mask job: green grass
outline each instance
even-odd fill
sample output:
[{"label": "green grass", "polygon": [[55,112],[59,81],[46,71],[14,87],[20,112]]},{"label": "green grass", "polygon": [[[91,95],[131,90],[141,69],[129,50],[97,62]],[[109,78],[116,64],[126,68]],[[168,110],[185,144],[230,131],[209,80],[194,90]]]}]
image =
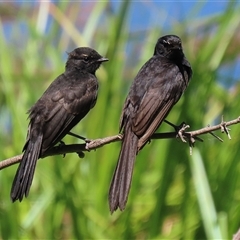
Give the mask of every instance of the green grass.
[{"label": "green grass", "polygon": [[[127,206],[124,212],[109,213],[107,198],[108,190],[120,148],[120,143],[113,143],[97,150],[86,153],[86,157],[80,160],[76,154],[68,154],[65,158],[61,156],[49,157],[39,161],[29,196],[20,203],[11,203],[9,195],[11,185],[17,166],[8,167],[0,172],[0,239],[7,239],[226,239],[230,239],[240,226],[240,167],[239,162],[240,154],[239,141],[240,125],[231,126],[231,141],[224,135],[218,133],[224,140],[223,144],[210,135],[205,135],[203,143],[197,142],[190,157],[188,145],[176,140],[154,140],[142,150],[137,157],[131,190]],[[185,53],[193,68],[194,74],[189,87],[182,98],[169,115],[168,120],[177,124],[185,121],[190,125],[192,130],[211,124],[218,123],[223,115],[226,121],[238,117],[240,110],[240,88],[238,82],[233,83],[233,76],[223,81],[225,85],[232,84],[231,88],[224,88],[219,80],[218,70],[237,60],[240,50],[237,34],[240,30],[239,7],[230,2],[228,8],[223,14],[195,20],[195,14],[203,5],[197,4],[188,22],[173,23],[169,32],[163,32],[156,25],[141,33],[131,33],[127,21],[131,4],[128,0],[122,2],[118,11],[114,13],[109,10],[109,2],[98,1],[90,14],[87,23],[80,31],[76,24],[78,16],[83,13],[78,3],[61,2],[57,5],[53,5],[43,16],[53,16],[48,35],[43,35],[38,25],[39,17],[37,10],[29,16],[29,4],[25,3],[14,17],[16,22],[22,21],[26,26],[26,35],[17,24],[12,27],[10,40],[6,40],[2,28],[3,22],[0,23],[0,122],[1,126],[0,137],[1,146],[0,159],[5,159],[20,153],[26,138],[28,121],[26,112],[40,96],[54,78],[64,71],[65,52],[79,46],[91,46],[111,60],[101,66],[97,74],[100,83],[99,96],[96,106],[73,131],[91,139],[117,134],[121,110],[130,85],[142,64],[151,57],[157,38],[165,34],[174,33],[182,37]],[[132,43],[139,47],[140,40],[143,45],[129,53],[125,51],[127,43]],[[163,124],[159,131],[170,131],[169,127]],[[71,143],[76,140],[67,136],[64,142]]]}]

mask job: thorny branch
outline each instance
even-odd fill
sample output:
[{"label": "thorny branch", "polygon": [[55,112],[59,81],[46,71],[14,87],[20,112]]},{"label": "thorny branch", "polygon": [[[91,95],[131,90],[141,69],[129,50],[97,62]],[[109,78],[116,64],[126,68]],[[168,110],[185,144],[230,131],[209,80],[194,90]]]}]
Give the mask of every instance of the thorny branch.
[{"label": "thorny branch", "polygon": [[[226,122],[222,120],[220,124],[212,126],[208,126],[198,130],[192,131],[186,131],[189,127],[188,125],[182,124],[179,126],[175,126],[171,124],[175,128],[175,132],[157,133],[152,135],[151,139],[161,139],[180,138],[184,142],[188,142],[190,147],[190,154],[192,153],[192,149],[196,140],[203,141],[202,139],[197,136],[209,133],[220,141],[222,142],[223,140],[212,132],[220,129],[222,133],[226,133],[229,139],[231,138],[229,131],[228,126],[240,123],[240,117],[236,118],[236,119]],[[44,158],[48,156],[59,155],[64,155],[68,153],[78,153],[79,157],[84,157],[84,151],[89,151],[94,150],[112,142],[121,141],[123,136],[120,134],[117,135],[103,138],[92,140],[86,140],[86,143],[80,144],[73,144],[67,145],[61,144],[50,149],[40,158]],[[8,167],[17,163],[21,161],[23,155],[21,154],[2,161],[0,163],[0,170]]]}]

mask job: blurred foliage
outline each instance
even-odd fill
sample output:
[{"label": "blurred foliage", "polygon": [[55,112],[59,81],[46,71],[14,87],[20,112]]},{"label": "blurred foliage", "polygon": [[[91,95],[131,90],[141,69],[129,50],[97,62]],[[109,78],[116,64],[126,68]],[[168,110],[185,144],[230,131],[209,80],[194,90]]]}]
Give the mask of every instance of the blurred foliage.
[{"label": "blurred foliage", "polygon": [[[151,57],[157,38],[165,34],[174,33],[182,38],[185,53],[193,68],[194,75],[190,85],[183,97],[168,116],[168,120],[177,124],[185,121],[194,129],[220,122],[222,114],[225,120],[231,120],[239,116],[240,108],[240,94],[239,75],[236,80],[230,70],[226,77],[221,77],[221,70],[239,61],[240,45],[240,29],[239,6],[231,1],[223,13],[198,19],[194,18],[194,14],[201,6],[197,4],[188,22],[173,22],[167,33],[156,25],[144,31],[134,32],[127,23],[128,15],[131,5],[131,1],[122,1],[117,9],[112,9],[111,2],[103,1],[84,3],[60,1],[56,4],[43,2],[32,4],[1,3],[0,42],[1,49],[0,60],[0,140],[1,144],[0,159],[2,160],[19,154],[25,141],[28,122],[26,112],[40,96],[54,78],[64,71],[65,52],[79,46],[91,46],[111,60],[103,65],[97,73],[100,84],[99,97],[95,107],[73,131],[91,139],[118,134],[118,124],[122,106],[131,83],[139,68]],[[9,195],[11,185],[17,166],[10,167],[0,172],[0,239],[230,239],[240,226],[240,154],[239,141],[240,125],[231,126],[232,141],[228,141],[227,136],[222,136],[225,141],[221,143],[210,135],[205,135],[203,143],[197,142],[190,157],[188,145],[176,140],[159,140],[153,141],[143,149],[137,157],[131,191],[126,209],[122,212],[118,211],[112,215],[109,212],[107,198],[109,185],[117,160],[121,143],[114,143],[86,154],[85,158],[81,159],[75,154],[69,154],[64,158],[60,156],[47,158],[38,162],[33,184],[28,198],[21,203],[11,203]],[[159,131],[170,131],[170,127],[163,123]],[[67,136],[64,141],[69,144],[77,140]],[[129,44],[134,46],[130,51]],[[5,27],[9,28],[6,35]]]}]

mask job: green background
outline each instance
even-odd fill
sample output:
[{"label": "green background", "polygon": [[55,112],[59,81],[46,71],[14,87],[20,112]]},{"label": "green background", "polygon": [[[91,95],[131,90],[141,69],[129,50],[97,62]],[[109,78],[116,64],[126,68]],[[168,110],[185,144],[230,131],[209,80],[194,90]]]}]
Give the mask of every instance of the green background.
[{"label": "green background", "polygon": [[[240,226],[240,152],[239,143],[240,125],[233,125],[231,129],[232,141],[219,131],[215,133],[224,139],[223,144],[211,135],[203,135],[204,143],[197,142],[190,157],[188,145],[174,139],[166,140],[154,140],[143,149],[137,157],[131,189],[126,209],[122,212],[118,211],[111,215],[109,211],[107,199],[108,190],[120,149],[120,143],[113,143],[86,154],[85,159],[79,159],[77,154],[67,154],[65,158],[61,156],[48,157],[38,162],[29,197],[21,202],[12,203],[9,195],[12,182],[17,166],[13,166],[0,171],[0,239],[230,239]],[[237,118],[240,114],[240,90],[239,81],[234,81],[233,76],[228,75],[223,79],[219,79],[219,70],[239,59],[240,47],[239,35],[240,29],[239,6],[231,2],[223,13],[200,18],[194,17],[204,4],[196,4],[188,21],[172,22],[167,32],[154,25],[143,33],[145,40],[140,43],[139,37],[130,32],[127,20],[131,2],[127,1],[120,2],[116,12],[109,11],[109,1],[100,1],[95,3],[86,23],[79,27],[77,19],[82,10],[78,3],[61,2],[57,4],[51,4],[46,13],[53,18],[48,34],[43,34],[38,24],[42,21],[39,10],[44,3],[33,9],[26,3],[15,9],[6,4],[1,3],[0,42],[0,160],[20,154],[25,141],[28,123],[26,113],[51,82],[64,71],[66,56],[65,52],[79,46],[91,46],[104,56],[108,57],[110,61],[102,65],[97,74],[100,83],[99,96],[96,106],[80,124],[75,128],[74,132],[92,139],[118,134],[118,126],[122,107],[130,85],[140,68],[152,55],[156,40],[163,35],[171,33],[181,36],[185,53],[192,66],[194,74],[189,87],[182,98],[166,119],[179,125],[183,120],[190,125],[192,130],[219,123],[223,114],[225,121]],[[9,37],[4,36],[3,26],[9,16],[19,23],[12,26]],[[136,46],[134,52],[127,52],[126,47],[130,41]],[[164,132],[173,130],[164,123],[158,131]],[[67,144],[79,141],[68,136],[64,140]],[[19,22],[25,25],[24,31]]]}]

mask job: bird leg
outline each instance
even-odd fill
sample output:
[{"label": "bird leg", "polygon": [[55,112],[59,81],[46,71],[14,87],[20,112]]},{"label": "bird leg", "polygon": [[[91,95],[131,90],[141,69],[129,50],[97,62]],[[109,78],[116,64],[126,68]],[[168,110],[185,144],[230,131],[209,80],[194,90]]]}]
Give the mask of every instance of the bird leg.
[{"label": "bird leg", "polygon": [[175,131],[178,132],[178,130],[182,128],[182,126],[186,123],[184,122],[183,122],[178,126],[172,123],[165,119],[163,121],[174,128]]},{"label": "bird leg", "polygon": [[[173,127],[177,135],[182,141],[182,142],[186,143],[187,142],[186,139],[188,139],[188,141],[190,149],[190,155],[192,155],[194,145],[196,140],[203,142],[203,141],[204,140],[197,136],[192,136],[191,132],[186,132],[186,128],[187,130],[190,126],[185,124],[185,122],[183,122],[178,126],[177,126],[166,120],[164,120],[166,123]],[[222,141],[221,139],[211,132],[209,133],[211,134],[219,140]],[[224,131],[225,132],[226,132],[225,128]]]},{"label": "bird leg", "polygon": [[173,127],[178,137],[184,142],[185,142],[187,141],[183,138],[185,137],[183,134],[186,129],[190,127],[190,126],[185,124],[185,122],[183,122],[178,126],[170,122],[165,119],[164,122],[165,122],[169,125]]},{"label": "bird leg", "polygon": [[[83,137],[71,132],[69,132],[68,135],[72,136],[85,141],[86,145],[86,149],[88,149],[88,143],[92,141],[87,139],[88,138]],[[82,152],[77,152],[77,153],[79,157],[80,158],[84,158],[85,156],[85,154],[81,151]]]},{"label": "bird leg", "polygon": [[83,137],[71,132],[66,133],[69,135],[77,138],[85,141],[86,143],[87,139],[84,137]]},{"label": "bird leg", "polygon": [[[87,139],[77,135],[73,133],[69,132],[68,134],[75,137],[85,140],[86,143],[86,145],[88,140]],[[81,151],[79,152],[75,152],[78,154],[79,158],[84,158],[85,156],[85,154]],[[60,143],[59,146],[65,145],[65,144],[62,140],[58,143]],[[67,156],[65,155],[67,154],[63,154],[63,157]]]},{"label": "bird leg", "polygon": [[175,132],[176,132],[177,136],[178,137],[183,141],[181,142],[186,142],[185,138],[186,139],[187,138],[189,142],[191,148],[192,146],[193,148],[195,141],[196,140],[197,140],[201,142],[203,142],[203,139],[199,138],[201,137],[195,136],[194,137],[192,136],[188,132],[184,132],[191,126],[188,125],[184,122],[183,122],[178,126],[166,120],[163,121],[165,122],[174,128]]}]

